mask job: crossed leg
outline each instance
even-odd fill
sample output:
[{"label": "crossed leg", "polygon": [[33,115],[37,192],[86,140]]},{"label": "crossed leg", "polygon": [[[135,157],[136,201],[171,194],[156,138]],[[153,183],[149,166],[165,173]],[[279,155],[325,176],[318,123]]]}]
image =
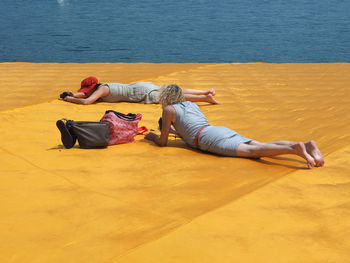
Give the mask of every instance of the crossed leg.
[{"label": "crossed leg", "polygon": [[307,151],[310,155],[314,157],[316,167],[320,167],[324,165],[324,161],[323,157],[314,140],[311,140],[311,141],[304,143]]},{"label": "crossed leg", "polygon": [[[322,166],[324,162],[322,156],[317,147],[317,145],[315,149],[312,145],[311,141],[307,143],[300,142],[280,141],[269,143],[263,143],[253,140],[253,141],[239,145],[237,149],[237,156],[244,157],[254,157],[254,158],[275,156],[285,154],[294,154],[299,156],[305,159],[307,163],[308,168],[312,168],[314,165],[318,166]],[[309,152],[307,151],[307,147],[309,148]]]},{"label": "crossed leg", "polygon": [[[320,167],[324,165],[324,161],[323,157],[314,140],[312,140],[305,143],[304,143],[307,153],[313,157],[315,162],[315,166],[318,167]],[[278,141],[274,142],[271,142],[271,144],[283,145],[287,145],[291,146],[295,144],[296,144],[296,142],[286,141]]]},{"label": "crossed leg", "polygon": [[205,95],[212,94],[210,95],[215,96],[216,94],[215,90],[213,87],[212,89],[204,91],[195,89],[184,89],[182,90],[184,94],[201,95]]},{"label": "crossed leg", "polygon": [[214,104],[222,104],[213,97],[217,94],[216,93],[214,89],[204,91],[200,90],[192,89],[183,89],[183,93],[186,100],[194,102],[206,102]]}]

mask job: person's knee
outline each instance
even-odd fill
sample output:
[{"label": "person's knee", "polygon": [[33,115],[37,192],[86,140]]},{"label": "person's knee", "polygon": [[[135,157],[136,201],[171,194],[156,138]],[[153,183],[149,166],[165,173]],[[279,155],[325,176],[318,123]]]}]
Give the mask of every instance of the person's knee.
[{"label": "person's knee", "polygon": [[248,142],[245,144],[252,145],[257,145],[261,144],[261,142],[254,140]]},{"label": "person's knee", "polygon": [[261,147],[260,145],[254,145],[242,144],[238,147],[237,152],[237,156],[250,157],[255,157],[259,156],[257,154],[259,151]]}]

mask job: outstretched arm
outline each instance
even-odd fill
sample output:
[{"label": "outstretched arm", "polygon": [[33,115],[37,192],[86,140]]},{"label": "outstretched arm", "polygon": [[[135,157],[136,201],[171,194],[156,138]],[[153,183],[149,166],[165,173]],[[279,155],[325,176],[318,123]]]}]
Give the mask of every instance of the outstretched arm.
[{"label": "outstretched arm", "polygon": [[87,97],[86,93],[82,92],[72,93],[74,92],[69,91],[68,93],[70,94],[68,95],[76,98],[85,98]]},{"label": "outstretched arm", "polygon": [[165,146],[167,145],[169,132],[171,131],[171,126],[172,122],[175,122],[176,118],[176,113],[174,107],[170,105],[167,106],[163,108],[162,119],[162,125],[161,134],[159,137],[157,134],[153,133],[149,133],[145,135],[145,138],[154,142],[159,146]]},{"label": "outstretched arm", "polygon": [[[94,102],[100,98],[107,96],[109,93],[109,88],[106,86],[102,86],[95,91],[89,96],[86,98],[82,96],[81,97],[77,96],[67,96],[63,99],[66,101],[74,103],[86,105],[94,103]],[[81,93],[77,93],[76,94],[72,94],[74,95],[78,94],[81,95]],[[85,93],[82,93],[83,94],[85,95]]]}]

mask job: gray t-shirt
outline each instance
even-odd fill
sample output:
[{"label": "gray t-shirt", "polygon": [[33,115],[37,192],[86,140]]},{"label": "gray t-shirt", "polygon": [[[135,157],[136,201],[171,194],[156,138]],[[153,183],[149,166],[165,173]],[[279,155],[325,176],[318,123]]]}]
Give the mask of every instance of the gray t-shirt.
[{"label": "gray t-shirt", "polygon": [[187,144],[191,147],[195,147],[194,141],[197,133],[202,127],[210,125],[208,121],[204,115],[196,104],[189,101],[186,101],[181,103],[172,105],[176,112],[176,121],[174,125],[176,131]]},{"label": "gray t-shirt", "polygon": [[235,131],[226,127],[218,126],[211,126],[204,115],[196,104],[188,101],[172,105],[176,112],[176,121],[174,125],[176,131],[186,143],[188,146],[195,148],[195,138],[199,130],[204,127],[198,136],[198,146],[201,150],[225,156],[236,156],[237,149],[240,144],[252,141],[251,139],[242,136]]}]

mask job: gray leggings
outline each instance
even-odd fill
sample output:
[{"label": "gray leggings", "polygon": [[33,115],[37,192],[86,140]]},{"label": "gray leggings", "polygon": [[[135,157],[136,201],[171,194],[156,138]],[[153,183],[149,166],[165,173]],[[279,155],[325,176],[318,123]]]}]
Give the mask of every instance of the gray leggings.
[{"label": "gray leggings", "polygon": [[237,149],[240,144],[252,141],[252,139],[249,139],[228,128],[219,126],[209,126],[201,131],[198,138],[198,145],[201,150],[206,151],[220,155],[227,156],[236,156]]}]

